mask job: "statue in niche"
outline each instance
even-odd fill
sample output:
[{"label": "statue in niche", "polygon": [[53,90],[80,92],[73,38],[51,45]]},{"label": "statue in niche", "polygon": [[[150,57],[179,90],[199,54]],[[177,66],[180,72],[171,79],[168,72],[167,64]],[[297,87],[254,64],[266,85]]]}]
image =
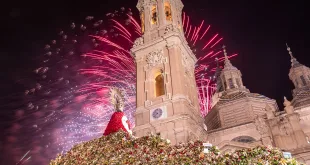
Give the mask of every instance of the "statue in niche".
[{"label": "statue in niche", "polygon": [[285,107],[284,110],[285,110],[287,114],[293,114],[294,112],[294,107],[292,106],[290,100],[289,102],[285,96],[284,98],[284,103],[283,103]]}]

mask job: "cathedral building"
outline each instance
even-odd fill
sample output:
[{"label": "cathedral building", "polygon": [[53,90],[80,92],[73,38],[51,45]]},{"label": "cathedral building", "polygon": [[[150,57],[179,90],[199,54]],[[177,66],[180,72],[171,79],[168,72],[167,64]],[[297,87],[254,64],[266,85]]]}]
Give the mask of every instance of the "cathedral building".
[{"label": "cathedral building", "polygon": [[137,7],[140,12],[143,36],[136,40],[131,51],[136,61],[137,73],[137,88],[135,122],[134,135],[138,137],[147,135],[152,132],[170,140],[172,144],[199,139],[217,145],[222,152],[227,152],[243,148],[250,148],[260,145],[277,147],[291,154],[301,162],[310,164],[310,146],[309,142],[310,132],[310,69],[299,63],[293,55],[288,46],[288,50],[291,57],[292,66],[289,73],[289,78],[294,82],[293,98],[291,102],[284,98],[284,111],[280,110],[275,100],[256,93],[251,93],[243,83],[241,72],[228,60],[225,45],[223,49],[225,59],[223,69],[217,71],[217,89],[212,98],[212,110],[203,118],[200,114],[197,89],[194,73],[195,65],[197,59],[188,45],[183,32],[181,15],[183,6],[182,0],[139,0]]},{"label": "cathedral building", "polygon": [[226,152],[232,151],[236,149],[249,148],[259,145],[271,146],[279,148],[285,152],[289,152],[302,163],[310,164],[310,146],[309,142],[310,116],[310,94],[309,90],[310,84],[310,69],[299,63],[293,55],[289,47],[287,48],[291,57],[292,66],[289,75],[295,86],[293,92],[293,98],[292,102],[288,101],[284,96],[284,111],[279,110],[278,106],[275,100],[266,97],[260,94],[252,93],[243,85],[240,71],[230,63],[227,57],[226,51],[224,46],[224,52],[225,60],[224,67],[218,79],[217,90],[212,99],[212,108],[205,118],[205,123],[207,126],[207,140],[213,144],[219,147],[221,151]]}]

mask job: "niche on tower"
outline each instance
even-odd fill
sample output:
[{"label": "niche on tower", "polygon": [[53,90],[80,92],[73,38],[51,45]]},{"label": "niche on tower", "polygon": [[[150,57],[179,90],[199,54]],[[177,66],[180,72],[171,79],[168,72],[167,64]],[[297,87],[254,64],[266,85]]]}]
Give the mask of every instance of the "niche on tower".
[{"label": "niche on tower", "polygon": [[154,89],[155,87],[154,91],[155,97],[159,97],[164,95],[165,93],[164,74],[162,69],[158,69],[153,73],[155,73],[154,76],[155,84],[154,84],[155,86]]},{"label": "niche on tower", "polygon": [[172,22],[172,17],[171,6],[169,2],[165,2],[164,4],[165,12],[166,20],[170,22]]}]

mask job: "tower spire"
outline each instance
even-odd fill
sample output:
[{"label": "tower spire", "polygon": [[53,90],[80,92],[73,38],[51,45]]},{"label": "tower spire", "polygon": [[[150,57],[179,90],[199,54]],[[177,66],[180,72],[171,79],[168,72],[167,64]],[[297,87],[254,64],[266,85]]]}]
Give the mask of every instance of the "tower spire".
[{"label": "tower spire", "polygon": [[292,52],[291,53],[291,48],[289,47],[287,43],[286,42],[287,49],[291,58],[291,60],[295,59]]},{"label": "tower spire", "polygon": [[221,92],[223,90],[222,83],[220,76],[221,72],[221,68],[220,67],[218,58],[215,59],[217,67],[216,68],[215,76],[214,77],[216,81],[217,89],[216,87],[217,91],[217,92]]},{"label": "tower spire", "polygon": [[224,69],[235,69],[235,68],[231,63],[227,55],[226,47],[224,44],[222,48],[223,48],[223,49],[225,61],[224,62]]},{"label": "tower spire", "polygon": [[293,54],[290,47],[289,47],[287,43],[286,42],[287,49],[291,58],[291,63],[292,67],[296,67],[301,65],[293,55]]},{"label": "tower spire", "polygon": [[294,84],[295,88],[293,92],[294,97],[296,94],[297,93],[301,91],[298,91],[306,86],[309,87],[310,85],[310,69],[304,65],[298,62],[296,58],[294,57],[290,47],[286,44],[288,52],[289,52],[291,59],[291,68],[289,74],[289,76],[291,80]]},{"label": "tower spire", "polygon": [[223,50],[225,59],[225,62],[230,62],[228,58],[226,50],[226,46],[224,45],[222,46]]}]

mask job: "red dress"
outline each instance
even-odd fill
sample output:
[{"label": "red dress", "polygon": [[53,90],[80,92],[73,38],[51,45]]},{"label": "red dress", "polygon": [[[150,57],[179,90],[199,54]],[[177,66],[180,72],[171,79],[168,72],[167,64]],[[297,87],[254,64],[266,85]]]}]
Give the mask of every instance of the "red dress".
[{"label": "red dress", "polygon": [[113,114],[107,126],[103,135],[105,136],[110,134],[112,133],[119,132],[117,131],[122,130],[128,133],[131,133],[130,128],[129,120],[127,118],[124,114],[125,113],[121,112],[118,111]]}]

